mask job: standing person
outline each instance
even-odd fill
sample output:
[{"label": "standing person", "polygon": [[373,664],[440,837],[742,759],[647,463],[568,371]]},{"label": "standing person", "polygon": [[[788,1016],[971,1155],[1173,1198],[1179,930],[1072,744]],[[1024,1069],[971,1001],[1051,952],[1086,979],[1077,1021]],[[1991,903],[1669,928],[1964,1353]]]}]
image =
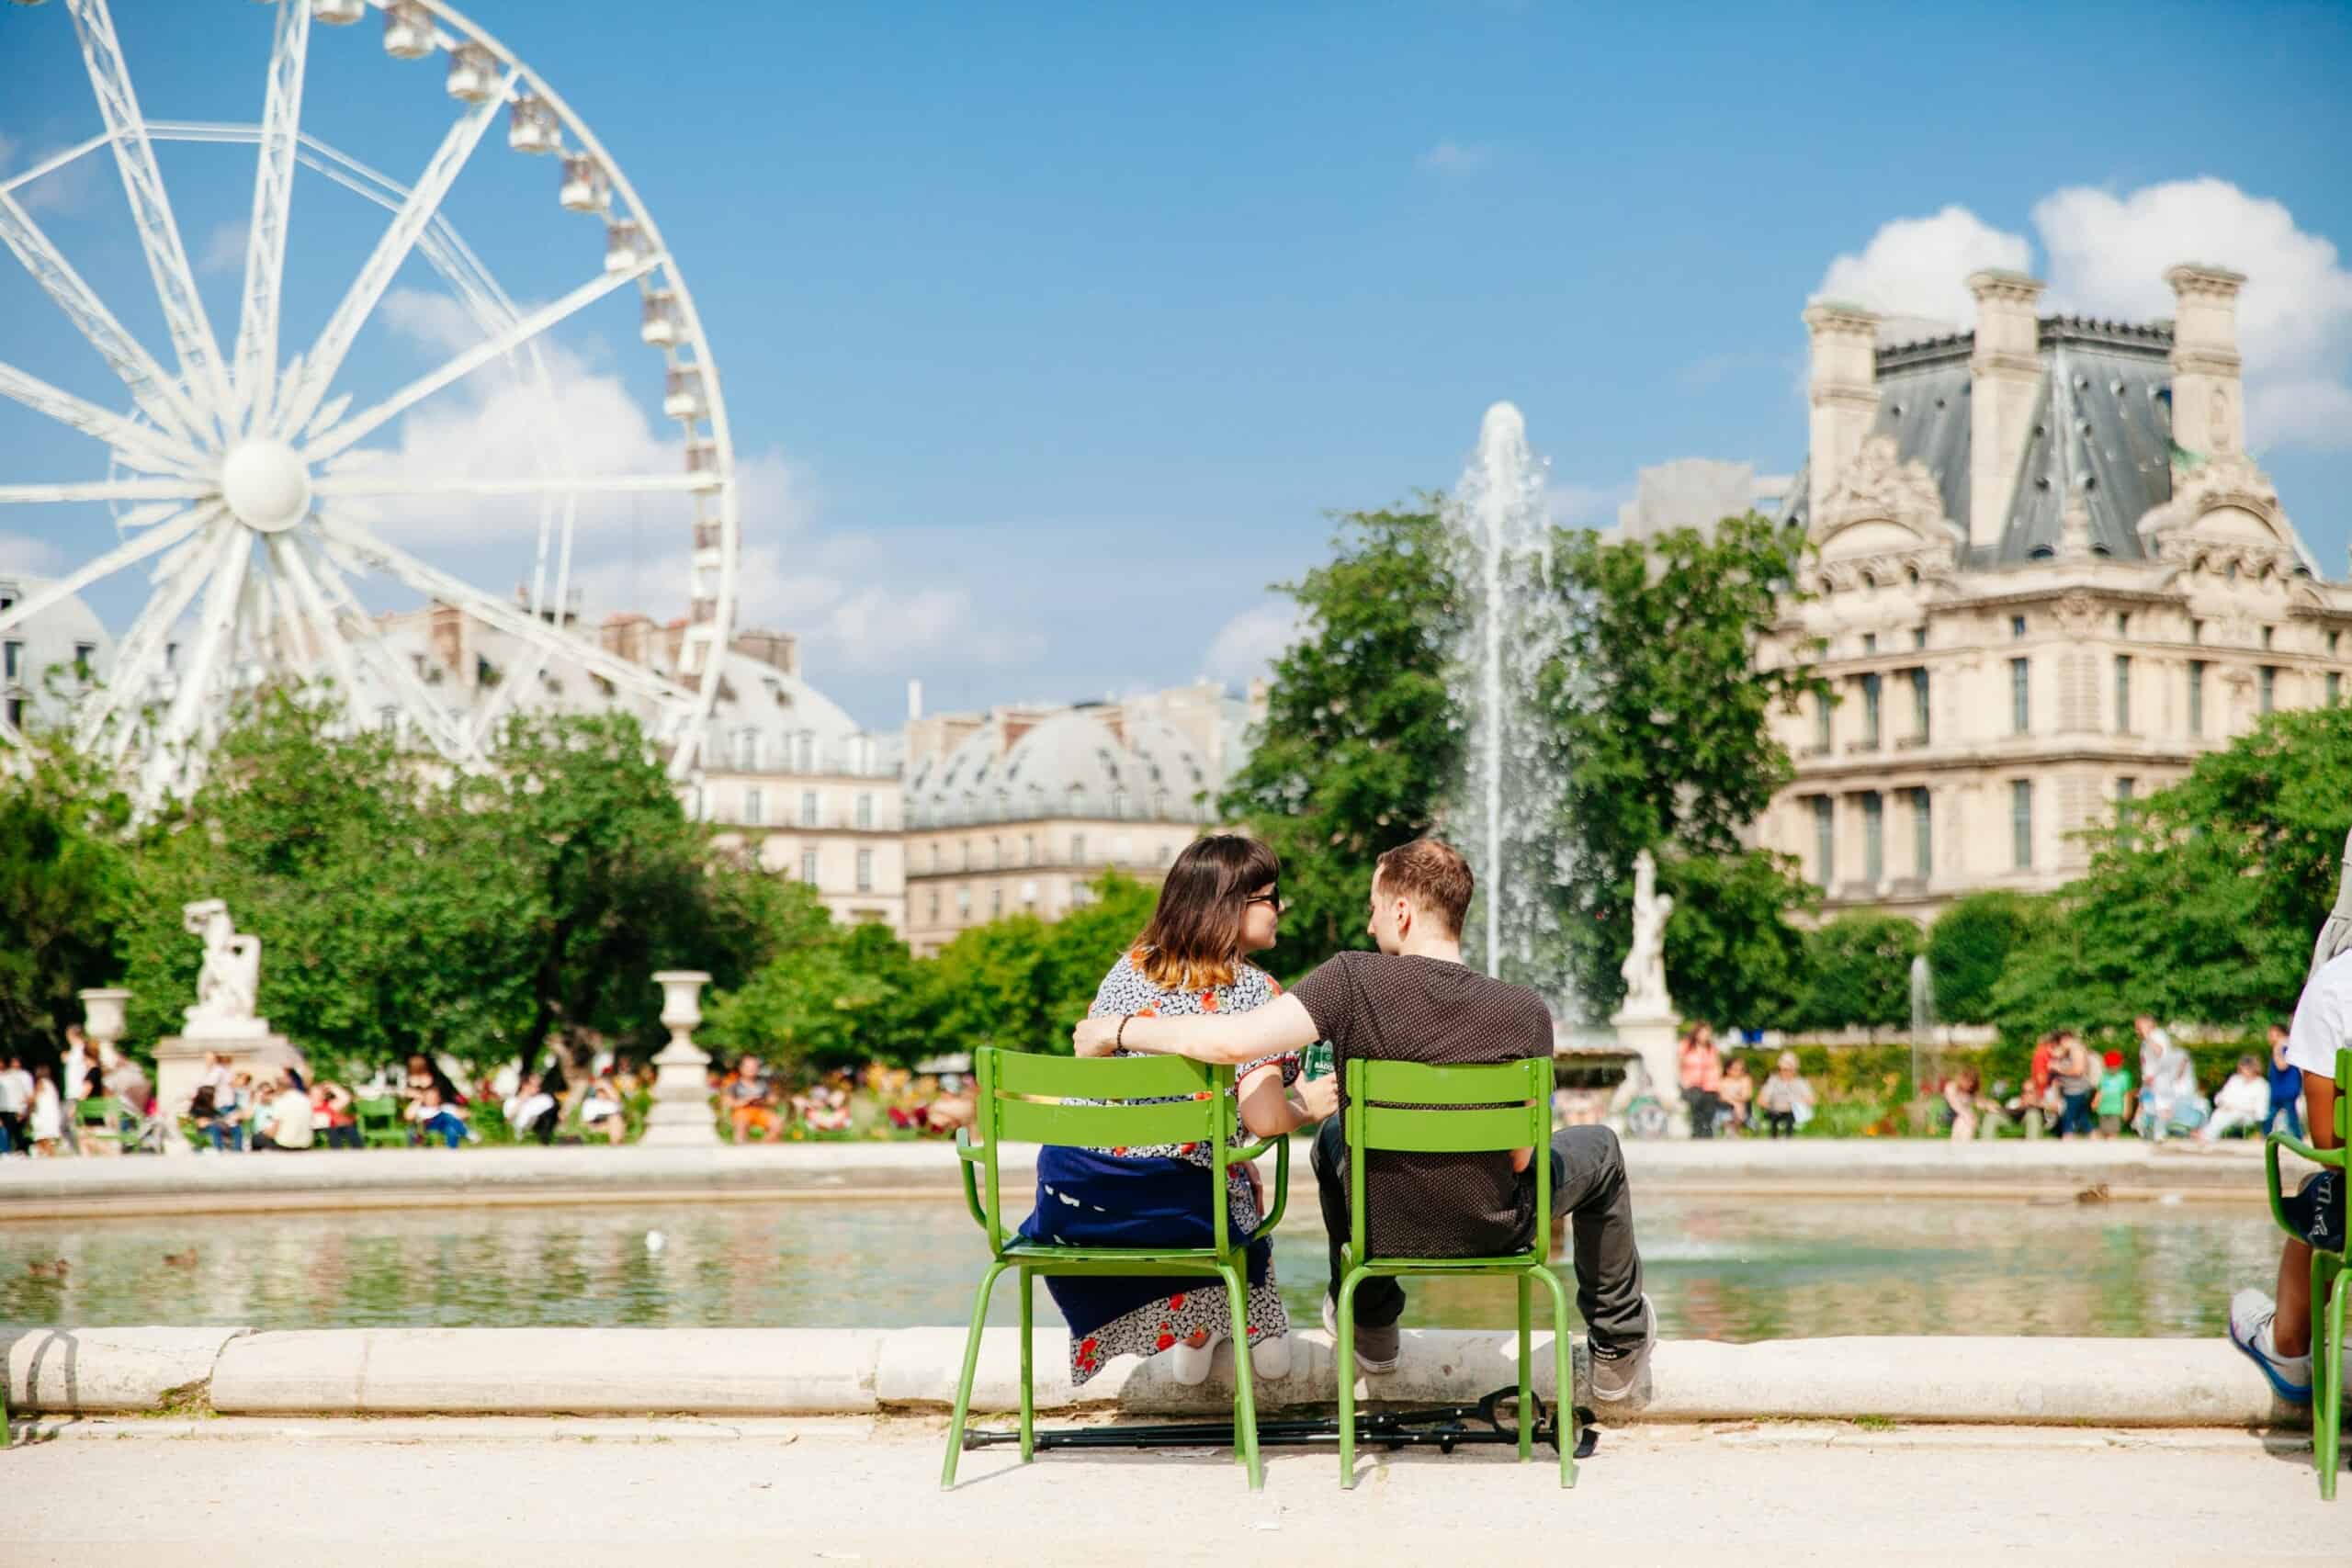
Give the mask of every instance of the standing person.
[{"label": "standing person", "polygon": [[24,1069],[21,1060],[12,1055],[0,1064],[0,1153],[28,1153],[28,1122],[34,1088],[33,1077]]},{"label": "standing person", "polygon": [[1758,1089],[1757,1104],[1767,1124],[1769,1135],[1775,1139],[1793,1136],[1801,1114],[1809,1118],[1816,1100],[1811,1085],[1800,1076],[1798,1058],[1793,1051],[1783,1050],[1777,1059],[1774,1071]]},{"label": "standing person", "polygon": [[68,1134],[64,1141],[68,1153],[82,1153],[76,1131],[79,1125],[81,1102],[90,1095],[96,1080],[96,1060],[89,1046],[83,1028],[77,1024],[68,1026],[65,1032],[67,1044],[61,1062],[60,1091],[63,1103],[63,1117]]},{"label": "standing person", "polygon": [[1710,1026],[1702,1022],[1693,1025],[1681,1039],[1679,1053],[1679,1079],[1694,1138],[1713,1138],[1720,1109],[1723,1066],[1720,1054],[1714,1044]]},{"label": "standing person", "polygon": [[36,1071],[28,1120],[32,1154],[44,1157],[55,1156],[62,1134],[61,1097],[50,1068],[44,1065]]},{"label": "standing person", "polygon": [[[1080,1055],[1105,1055],[1114,1049],[1180,1055],[1200,1061],[1243,1063],[1329,1041],[1341,1083],[1353,1057],[1463,1066],[1552,1056],[1555,1027],[1546,1003],[1532,990],[1487,977],[1462,963],[1459,932],[1475,888],[1471,868],[1456,849],[1423,839],[1383,853],[1373,873],[1368,929],[1379,951],[1340,953],[1267,1006],[1229,1017],[1089,1019],[1073,1032]],[[1605,1126],[1572,1126],[1553,1133],[1548,1147],[1456,1155],[1381,1151],[1367,1159],[1367,1243],[1374,1255],[1429,1258],[1494,1256],[1542,1244],[1533,1234],[1534,1158],[1547,1159],[1555,1216],[1573,1226],[1577,1306],[1589,1329],[1594,1401],[1617,1412],[1644,1404],[1657,1319],[1644,1292],[1628,1181],[1617,1136]],[[1351,1162],[1341,1117],[1324,1122],[1312,1150],[1332,1274],[1322,1311],[1332,1326],[1350,1216]],[[1357,1287],[1355,1303],[1357,1370],[1375,1376],[1397,1366],[1405,1289],[1394,1277],[1372,1277]]]},{"label": "standing person", "polygon": [[2080,1037],[2070,1030],[2060,1033],[2052,1060],[2052,1074],[2063,1102],[2058,1132],[2061,1136],[2088,1137],[2092,1132],[2091,1100],[2097,1085],[2098,1068]]},{"label": "standing person", "polygon": [[2205,1121],[2206,1108],[2196,1083],[2193,1059],[2186,1049],[2173,1043],[2160,1029],[2153,1041],[2143,1037],[2143,1083],[2138,1127],[2142,1136],[2159,1143],[2174,1133],[2193,1133]]},{"label": "standing person", "polygon": [[[1178,1018],[1254,1019],[1283,994],[1270,974],[1249,960],[1279,941],[1279,861],[1267,846],[1237,834],[1196,839],[1170,865],[1150,920],[1105,974],[1082,1030],[1102,1029],[1113,1048],[1134,1047],[1139,1026]],[[1104,1150],[1046,1145],[1038,1152],[1036,1212],[1021,1226],[1023,1236],[1069,1245],[1206,1245],[1216,1220],[1205,1171],[1212,1152],[1196,1143]],[[1083,1383],[1116,1356],[1170,1353],[1170,1373],[1182,1384],[1204,1381],[1216,1343],[1231,1337],[1232,1307],[1223,1282],[1198,1279],[1047,1276],[1046,1286],[1071,1328],[1071,1380]],[[1299,1057],[1279,1046],[1238,1059],[1235,1077],[1241,1122],[1255,1137],[1280,1135],[1329,1114],[1338,1103],[1333,1079],[1301,1082]],[[1270,1240],[1249,1240],[1244,1308],[1252,1368],[1261,1376],[1278,1377],[1289,1367],[1289,1318],[1276,1285]],[[1261,1179],[1253,1165],[1230,1168],[1224,1196],[1230,1235],[1248,1241],[1264,1213]]]},{"label": "standing person", "polygon": [[2098,1136],[2103,1139],[2117,1138],[2128,1116],[2134,1083],[2121,1051],[2110,1049],[2103,1055],[2103,1070],[2096,1091],[2093,1109],[2098,1119]]},{"label": "standing person", "polygon": [[1964,1066],[1944,1083],[1942,1097],[1949,1120],[1949,1135],[1953,1142],[1967,1142],[1977,1136],[1983,1111],[1995,1109],[1981,1094],[1981,1074],[1975,1066]]},{"label": "standing person", "polygon": [[2300,1113],[2300,1102],[2302,1091],[2301,1072],[2289,1056],[2289,1031],[2274,1021],[2267,1028],[2270,1064],[2267,1075],[2269,1102],[2261,1132],[2267,1139],[2276,1123],[2283,1118],[2289,1135],[2301,1141],[2305,1134]]},{"label": "standing person", "polygon": [[2259,1057],[2250,1053],[2241,1057],[2236,1069],[2214,1094],[2212,1117],[2194,1134],[2198,1142],[2210,1144],[2240,1129],[2258,1128],[2269,1113],[2269,1086]]}]

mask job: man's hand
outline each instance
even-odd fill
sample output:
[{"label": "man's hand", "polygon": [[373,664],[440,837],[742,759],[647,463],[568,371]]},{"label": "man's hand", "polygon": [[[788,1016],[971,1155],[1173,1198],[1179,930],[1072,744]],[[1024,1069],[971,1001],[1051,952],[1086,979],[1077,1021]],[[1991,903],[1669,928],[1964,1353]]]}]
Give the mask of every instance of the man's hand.
[{"label": "man's hand", "polygon": [[1338,1111],[1339,1083],[1336,1076],[1328,1076],[1315,1079],[1299,1079],[1295,1086],[1299,1103],[1307,1119],[1316,1122],[1326,1120]]},{"label": "man's hand", "polygon": [[1072,1039],[1076,1055],[1080,1057],[1105,1057],[1113,1055],[1122,1019],[1117,1017],[1082,1019],[1072,1030]]}]

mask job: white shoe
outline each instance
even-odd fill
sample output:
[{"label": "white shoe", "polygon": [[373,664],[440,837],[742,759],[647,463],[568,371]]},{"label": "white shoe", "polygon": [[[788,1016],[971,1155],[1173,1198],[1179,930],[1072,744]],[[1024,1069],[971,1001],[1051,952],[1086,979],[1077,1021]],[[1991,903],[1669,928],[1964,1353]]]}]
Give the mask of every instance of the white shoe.
[{"label": "white shoe", "polygon": [[2276,1307],[2271,1298],[2257,1289],[2248,1288],[2238,1292],[2231,1303],[2229,1330],[2230,1341],[2255,1361],[2279,1397],[2289,1403],[2307,1404],[2311,1402],[2312,1367],[2309,1354],[2290,1358],[2278,1352],[2273,1333]]},{"label": "white shoe", "polygon": [[1217,1345],[1224,1337],[1213,1333],[1202,1344],[1195,1346],[1185,1340],[1180,1340],[1167,1351],[1172,1377],[1182,1386],[1191,1387],[1202,1385],[1208,1377]]},{"label": "white shoe", "polygon": [[1250,1348],[1250,1359],[1254,1377],[1258,1379],[1280,1379],[1287,1374],[1291,1364],[1291,1351],[1289,1338],[1286,1335],[1257,1340]]}]

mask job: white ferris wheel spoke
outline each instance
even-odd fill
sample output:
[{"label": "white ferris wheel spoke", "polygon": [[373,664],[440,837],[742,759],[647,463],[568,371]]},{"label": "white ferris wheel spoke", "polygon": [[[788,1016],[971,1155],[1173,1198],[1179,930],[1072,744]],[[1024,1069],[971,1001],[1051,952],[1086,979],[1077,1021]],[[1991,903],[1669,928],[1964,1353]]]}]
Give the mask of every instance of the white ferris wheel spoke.
[{"label": "white ferris wheel spoke", "polygon": [[[78,749],[90,749],[108,722],[152,685],[158,671],[160,648],[204,581],[208,551],[218,544],[217,536],[201,531],[166,557],[154,571],[155,591],[117,648],[112,677],[90,696],[77,719],[74,742]],[[225,510],[217,503],[198,508],[195,516],[199,531],[224,524]],[[124,724],[108,748],[117,758],[128,744],[132,725]],[[232,522],[225,522],[229,529],[240,526]]]},{"label": "white ferris wheel spoke", "polygon": [[218,481],[175,478],[107,480],[0,486],[0,504],[21,504],[85,501],[193,500],[219,493]]},{"label": "white ferris wheel spoke", "polygon": [[291,596],[310,624],[312,636],[322,649],[340,688],[338,695],[355,725],[357,721],[362,687],[348,641],[337,631],[337,617],[289,534],[271,536],[268,547],[272,564],[291,590]]},{"label": "white ferris wheel spoke", "polygon": [[511,71],[492,96],[472,106],[453,124],[311,348],[305,355],[301,378],[275,424],[281,435],[301,429],[326,393],[359,332],[440,205],[513,88],[515,78]]},{"label": "white ferris wheel spoke", "polygon": [[312,493],[322,498],[428,496],[537,496],[549,494],[684,492],[718,488],[718,476],[694,473],[631,474],[479,478],[466,477],[404,477],[395,474],[379,475],[363,470],[356,473],[322,476],[312,481]]},{"label": "white ferris wheel spoke", "polygon": [[151,801],[168,792],[188,770],[189,760],[182,754],[188,739],[194,735],[232,631],[252,552],[252,533],[233,523],[220,531],[220,547],[213,558],[198,633],[194,649],[157,729],[150,739],[141,779],[141,795]]},{"label": "white ferris wheel spoke", "polygon": [[8,364],[0,361],[0,394],[109,445],[128,464],[153,471],[188,475],[211,464],[209,457],[164,432],[144,426],[55,387]]},{"label": "white ferris wheel spoke", "polygon": [[203,308],[105,0],[68,0],[95,96],[111,136],[112,148],[165,320],[187,383],[211,400],[215,411],[225,411],[232,403],[216,339]]},{"label": "white ferris wheel spoke", "polygon": [[57,152],[35,164],[0,180],[0,193],[11,192],[77,160],[111,141],[109,133],[102,132]]},{"label": "white ferris wheel spoke", "polygon": [[582,309],[652,270],[663,258],[654,254],[627,268],[607,273],[526,316],[372,406],[345,418],[306,445],[303,455],[314,465],[327,461],[418,402],[493,360],[506,355]]},{"label": "white ferris wheel spoke", "polygon": [[289,211],[299,143],[301,103],[311,9],[308,0],[278,0],[275,36],[265,91],[265,102],[232,379],[242,427],[248,432],[259,428],[275,397],[280,303]]},{"label": "white ferris wheel spoke", "polygon": [[342,640],[368,665],[390,696],[394,697],[428,741],[445,757],[456,761],[465,755],[460,728],[435,703],[421,679],[381,637],[381,628],[356,602],[334,563],[332,551],[314,539],[300,538],[288,552],[307,558],[328,601],[348,630]]},{"label": "white ferris wheel spoke", "polygon": [[0,237],[125,384],[138,406],[162,428],[185,435],[205,432],[208,423],[175,380],[130,335],[17,200],[0,189]]},{"label": "white ferris wheel spoke", "polygon": [[56,580],[6,609],[0,611],[0,631],[13,627],[94,582],[158,553],[196,532],[207,515],[202,510],[189,510],[172,522],[154,527],[99,557],[67,576]]},{"label": "white ferris wheel spoke", "polygon": [[605,680],[665,702],[675,701],[679,689],[655,672],[586,640],[560,632],[526,611],[506,604],[385,542],[345,515],[322,512],[320,522],[326,539],[420,592]]}]

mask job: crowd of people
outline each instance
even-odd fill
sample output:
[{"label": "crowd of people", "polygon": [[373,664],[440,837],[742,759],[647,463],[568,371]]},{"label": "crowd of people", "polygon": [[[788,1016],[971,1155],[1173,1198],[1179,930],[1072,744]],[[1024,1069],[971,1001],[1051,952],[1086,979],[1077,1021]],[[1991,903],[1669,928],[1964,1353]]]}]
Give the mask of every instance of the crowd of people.
[{"label": "crowd of people", "polygon": [[841,1136],[852,1134],[858,1124],[852,1100],[861,1093],[876,1109],[870,1129],[946,1136],[971,1122],[975,1100],[965,1074],[918,1075],[909,1069],[871,1062],[859,1073],[838,1067],[803,1088],[794,1088],[785,1074],[773,1070],[755,1055],[744,1054],[723,1071],[714,1064],[712,1086],[735,1143],[773,1142],[819,1135]]},{"label": "crowd of people", "polygon": [[1943,1124],[1955,1140],[1990,1134],[2013,1122],[2030,1134],[2046,1130],[2059,1136],[2113,1140],[2128,1130],[2142,1139],[2158,1143],[2178,1138],[2204,1147],[2229,1136],[2265,1135],[2282,1122],[2291,1135],[2301,1137],[2301,1074],[2288,1057],[2289,1029],[2274,1021],[2267,1030],[2267,1052],[2242,1055],[2232,1072],[2209,1098],[2199,1084],[2193,1055],[2150,1015],[2143,1013],[2132,1021],[2138,1045],[2136,1065],[2120,1049],[2095,1054],[2074,1030],[2054,1031],[2036,1043],[2023,1084],[2013,1096],[1998,1084],[1987,1094],[1975,1069],[1964,1069],[1945,1083],[1941,1091]]},{"label": "crowd of people", "polygon": [[1693,1138],[1742,1135],[1760,1131],[1770,1138],[1789,1137],[1813,1118],[1819,1102],[1814,1087],[1802,1074],[1795,1052],[1783,1050],[1776,1056],[1771,1070],[1758,1080],[1742,1056],[1724,1057],[1709,1025],[1701,1022],[1685,1031],[1677,1044],[1680,1091]]}]

